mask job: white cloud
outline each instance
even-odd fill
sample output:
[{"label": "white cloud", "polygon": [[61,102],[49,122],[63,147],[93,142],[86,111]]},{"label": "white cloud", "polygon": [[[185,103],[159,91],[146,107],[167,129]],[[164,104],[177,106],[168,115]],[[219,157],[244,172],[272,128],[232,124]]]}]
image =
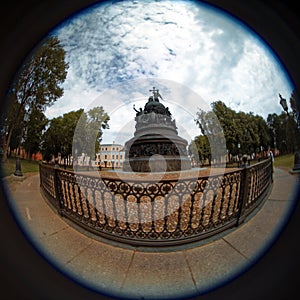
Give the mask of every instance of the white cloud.
[{"label": "white cloud", "polygon": [[92,99],[94,99],[100,94],[95,90],[90,88],[86,81],[82,78],[76,76],[73,71],[71,66],[68,71],[68,78],[63,85],[64,89],[64,93],[63,97],[58,100],[53,106],[49,107],[46,111],[46,117],[50,119],[71,111],[80,109],[81,108],[85,109],[90,103]]},{"label": "white cloud", "polygon": [[[111,114],[110,131],[106,133],[106,140],[111,140],[123,126],[127,137],[133,125],[124,126],[134,118],[131,99],[125,98],[136,92],[134,98],[142,96],[147,101],[149,87],[161,85],[160,90],[166,98],[175,103],[172,113],[179,124],[187,126],[194,135],[193,116],[201,103],[206,105],[219,99],[234,110],[251,111],[266,117],[268,113],[279,113],[281,109],[278,103],[278,92],[288,99],[292,89],[279,63],[265,47],[260,40],[231,18],[207,6],[200,6],[196,2],[184,1],[145,1],[139,2],[123,1],[115,3],[96,6],[88,11],[69,20],[56,31],[67,53],[67,59],[70,64],[69,72],[64,86],[65,92],[63,97],[53,106],[47,110],[47,116],[51,117],[68,111],[87,107],[95,101]],[[143,79],[140,86],[123,83],[133,79]],[[121,82],[123,91],[112,92]],[[186,97],[187,90],[195,92],[193,96]],[[188,113],[184,113],[179,107],[188,107]],[[170,92],[170,86],[177,91]],[[149,78],[156,79],[153,83]]]}]

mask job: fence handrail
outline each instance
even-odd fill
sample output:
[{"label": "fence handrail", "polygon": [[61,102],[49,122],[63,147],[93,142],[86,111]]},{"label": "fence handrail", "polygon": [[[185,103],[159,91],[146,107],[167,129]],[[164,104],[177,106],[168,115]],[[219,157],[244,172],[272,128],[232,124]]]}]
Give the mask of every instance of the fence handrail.
[{"label": "fence handrail", "polygon": [[152,180],[132,179],[125,181],[119,178],[101,177],[97,177],[58,168],[40,163],[40,178],[41,192],[51,205],[55,207],[58,213],[86,229],[96,234],[107,238],[134,245],[160,246],[181,244],[203,239],[243,223],[248,216],[261,205],[271,191],[273,166],[270,158],[254,165],[232,170],[224,174],[216,174],[209,176],[196,176],[173,179]]}]

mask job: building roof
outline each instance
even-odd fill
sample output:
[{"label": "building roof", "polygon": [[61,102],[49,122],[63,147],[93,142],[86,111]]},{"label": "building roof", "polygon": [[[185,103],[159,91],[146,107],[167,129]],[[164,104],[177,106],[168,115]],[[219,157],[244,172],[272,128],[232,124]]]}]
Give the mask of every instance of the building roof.
[{"label": "building roof", "polygon": [[101,147],[104,146],[119,146],[123,147],[123,145],[114,143],[109,143],[111,144],[102,144],[98,145]]}]

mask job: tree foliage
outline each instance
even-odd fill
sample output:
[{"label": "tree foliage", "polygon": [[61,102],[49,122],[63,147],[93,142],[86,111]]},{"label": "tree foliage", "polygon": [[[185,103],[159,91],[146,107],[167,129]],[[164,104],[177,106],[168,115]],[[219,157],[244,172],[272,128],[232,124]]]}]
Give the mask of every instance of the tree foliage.
[{"label": "tree foliage", "polygon": [[297,90],[294,90],[291,95],[290,98],[290,104],[293,116],[297,125],[299,130],[300,130],[300,99],[296,91]]},{"label": "tree foliage", "polygon": [[7,94],[7,102],[8,104],[5,117],[3,133],[4,153],[3,159],[6,159],[7,148],[9,147],[13,132],[18,124],[22,124],[23,127],[30,123],[24,123],[24,118],[35,118],[30,114],[37,114],[38,111],[42,113],[59,98],[63,95],[63,89],[61,86],[65,79],[67,74],[68,65],[65,61],[65,52],[61,45],[59,40],[54,36],[48,36],[27,58],[12,84]]},{"label": "tree foliage", "polygon": [[28,157],[31,158],[32,154],[35,154],[40,151],[42,142],[42,135],[45,128],[48,122],[47,118],[46,117],[43,112],[36,108],[34,108],[30,114],[28,122],[26,122],[26,129],[25,133],[23,146],[27,153],[28,153]]},{"label": "tree foliage", "polygon": [[60,154],[62,158],[66,158],[69,160],[72,155],[75,157],[84,153],[93,159],[98,151],[100,142],[102,138],[103,130],[109,128],[108,124],[109,118],[108,114],[104,110],[102,106],[96,107],[90,110],[86,113],[83,109],[66,113],[61,116],[52,119],[49,123],[48,127],[43,136],[43,145],[42,149],[44,160],[51,160],[53,156],[56,157]]},{"label": "tree foliage", "polygon": [[83,113],[77,125],[74,137],[73,144],[75,148],[73,155],[75,156],[78,154],[84,153],[92,159],[94,159],[97,152],[98,152],[100,143],[102,139],[103,129],[109,129],[109,125],[108,123],[110,119],[108,115],[104,110],[102,106],[91,108],[87,113]]},{"label": "tree foliage", "polygon": [[[270,131],[267,122],[260,116],[252,114],[254,113],[237,112],[229,108],[221,101],[216,101],[211,104],[212,110],[207,112],[200,110],[197,113],[195,121],[199,127],[203,136],[208,137],[210,148],[218,148],[218,143],[214,142],[219,140],[221,135],[224,135],[227,151],[230,157],[231,156],[246,154],[250,155],[261,151],[262,149],[267,150],[271,145]],[[197,146],[201,158],[203,150],[201,150],[201,145],[199,144],[200,138],[196,137],[194,141]],[[218,128],[218,132],[214,132],[215,129]],[[216,126],[217,121],[219,125]]]},{"label": "tree foliage", "polygon": [[[219,161],[226,155],[226,148],[223,131],[220,123],[218,119],[216,114],[212,111],[207,111],[200,110],[197,112],[197,116],[195,120],[197,125],[198,125],[202,134],[205,138],[204,139],[198,138],[198,140],[194,140],[195,144],[199,146],[199,157],[208,157],[210,162],[212,158],[213,159]],[[207,146],[208,142],[210,146],[209,151]],[[202,144],[204,148],[200,149]]]},{"label": "tree foliage", "polygon": [[[297,142],[300,138],[299,108],[300,106],[299,100],[295,91],[293,91],[290,97],[290,102],[291,112],[283,112],[279,115],[273,113],[268,115],[266,121],[262,116],[252,114],[254,113],[237,112],[229,108],[221,101],[216,101],[211,104],[212,110],[207,112],[200,110],[197,113],[195,121],[199,127],[203,137],[197,136],[193,141],[194,145],[190,145],[189,150],[194,156],[197,151],[201,159],[203,156],[203,145],[204,137],[215,136],[218,138],[220,133],[213,132],[212,127],[217,122],[213,119],[215,115],[223,131],[226,142],[226,146],[229,155],[233,156],[245,154],[249,155],[270,149],[277,149],[282,154],[292,153],[297,147]],[[211,142],[212,138],[209,138],[209,148],[215,147]]]},{"label": "tree foliage", "polygon": [[188,149],[189,155],[193,158],[191,159],[197,163],[197,164],[202,163],[208,160],[208,161],[210,165],[211,159],[211,151],[209,142],[207,136],[201,135],[199,135],[194,138],[193,142],[189,144]]},{"label": "tree foliage", "polygon": [[271,143],[272,147],[276,148],[283,154],[292,153],[295,149],[296,141],[300,140],[299,128],[298,130],[296,121],[284,112],[279,115],[275,114],[269,114],[267,118],[267,123],[269,128],[271,139]]},{"label": "tree foliage", "polygon": [[61,116],[54,118],[49,122],[48,127],[43,136],[42,151],[44,160],[51,160],[52,156],[57,157],[59,153],[63,157],[68,158],[72,153],[72,148],[73,138],[76,126],[80,118],[84,111],[83,109],[79,109],[79,110],[66,113]]}]

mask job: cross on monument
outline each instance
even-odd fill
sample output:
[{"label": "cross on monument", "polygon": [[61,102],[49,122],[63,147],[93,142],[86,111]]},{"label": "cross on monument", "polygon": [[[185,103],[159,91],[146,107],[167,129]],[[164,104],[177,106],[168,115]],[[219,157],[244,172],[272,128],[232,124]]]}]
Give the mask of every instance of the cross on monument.
[{"label": "cross on monument", "polygon": [[159,93],[159,89],[156,89],[154,86],[152,90],[150,90],[148,91],[153,93],[153,97],[155,101],[156,98],[157,100],[159,96],[162,100],[162,97]]}]

